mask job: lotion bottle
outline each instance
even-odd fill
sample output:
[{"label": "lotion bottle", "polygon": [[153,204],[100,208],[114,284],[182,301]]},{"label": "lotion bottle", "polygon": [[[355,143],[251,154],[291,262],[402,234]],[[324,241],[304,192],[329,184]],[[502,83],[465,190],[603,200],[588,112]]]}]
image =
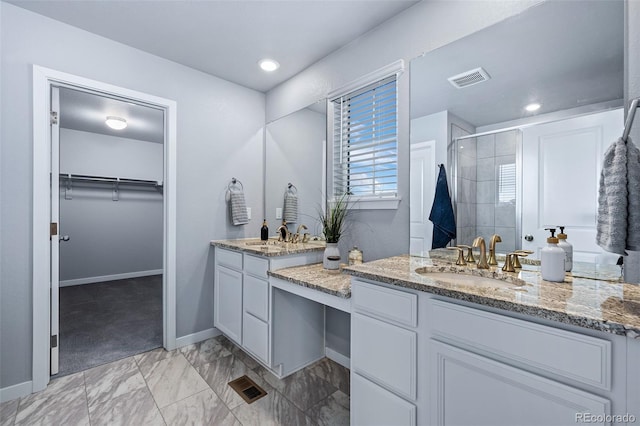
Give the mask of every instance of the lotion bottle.
[{"label": "lotion bottle", "polygon": [[573,247],[567,240],[567,234],[564,233],[564,226],[559,226],[560,232],[557,237],[559,241],[558,246],[564,250],[565,254],[565,271],[569,273],[572,269],[573,263]]},{"label": "lotion bottle", "polygon": [[551,237],[547,238],[548,245],[541,250],[541,274],[543,280],[555,282],[563,282],[565,275],[565,253],[563,249],[558,246],[559,239],[554,235],[556,230],[555,228],[546,228],[551,232]]}]

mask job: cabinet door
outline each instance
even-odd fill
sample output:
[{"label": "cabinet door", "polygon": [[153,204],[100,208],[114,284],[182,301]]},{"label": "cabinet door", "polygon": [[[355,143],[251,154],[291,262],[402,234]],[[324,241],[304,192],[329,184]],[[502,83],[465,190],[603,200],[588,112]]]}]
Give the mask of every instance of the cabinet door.
[{"label": "cabinet door", "polygon": [[216,264],[215,274],[214,291],[214,325],[228,337],[240,345],[241,342],[242,318],[242,273]]},{"label": "cabinet door", "polygon": [[431,339],[430,344],[431,407],[432,424],[444,425],[548,425],[546,426],[577,424],[581,414],[602,415],[610,414],[610,402],[603,398],[506,365],[472,353]]},{"label": "cabinet door", "polygon": [[392,425],[397,426],[407,426],[416,425],[416,407],[412,404],[357,374],[352,372],[351,377],[351,424],[358,426],[373,426],[377,425],[384,426]]}]

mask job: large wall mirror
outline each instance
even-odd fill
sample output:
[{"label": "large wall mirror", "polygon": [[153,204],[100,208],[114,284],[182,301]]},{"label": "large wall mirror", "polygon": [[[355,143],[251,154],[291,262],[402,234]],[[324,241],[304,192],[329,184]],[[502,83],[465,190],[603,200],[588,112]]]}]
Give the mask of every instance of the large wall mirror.
[{"label": "large wall mirror", "polygon": [[428,218],[433,203],[438,164],[445,165],[456,216],[457,238],[453,244],[470,244],[475,236],[483,236],[487,241],[495,233],[502,237],[496,251],[505,252],[520,248],[534,250],[534,258],[546,241],[544,228],[564,225],[574,247],[576,260],[589,261],[609,260],[595,243],[595,232],[598,186],[602,155],[611,143],[621,136],[623,128],[623,1],[545,2],[511,18],[415,59],[411,63],[410,230],[410,253],[420,254],[431,249],[432,225]]},{"label": "large wall mirror", "polygon": [[275,235],[275,231],[282,223],[283,215],[287,215],[287,207],[285,207],[285,193],[290,192],[297,200],[297,217],[295,221],[290,220],[287,224],[290,232],[295,233],[300,225],[304,225],[309,229],[300,231],[314,235],[321,234],[318,219],[318,212],[324,204],[324,157],[326,150],[326,100],[323,99],[307,107],[267,124],[266,128],[265,181],[265,212],[269,227],[270,235]]}]

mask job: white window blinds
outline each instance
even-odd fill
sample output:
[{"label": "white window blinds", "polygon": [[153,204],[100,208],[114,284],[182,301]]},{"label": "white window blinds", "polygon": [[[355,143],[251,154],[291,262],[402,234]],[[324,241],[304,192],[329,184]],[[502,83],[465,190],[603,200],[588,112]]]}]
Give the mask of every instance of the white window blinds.
[{"label": "white window blinds", "polygon": [[346,193],[354,196],[365,197],[397,196],[397,91],[396,76],[393,75],[349,94],[333,99],[333,192],[335,197]]}]

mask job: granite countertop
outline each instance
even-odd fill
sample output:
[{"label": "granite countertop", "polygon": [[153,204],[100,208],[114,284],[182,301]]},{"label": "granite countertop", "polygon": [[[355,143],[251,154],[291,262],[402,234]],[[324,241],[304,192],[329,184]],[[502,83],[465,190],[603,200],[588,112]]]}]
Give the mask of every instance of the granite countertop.
[{"label": "granite countertop", "polygon": [[[429,257],[398,256],[346,267],[343,271],[353,276],[435,294],[564,323],[640,339],[640,285],[621,283],[619,266],[611,265],[602,265],[574,262],[574,270],[566,275],[564,283],[555,283],[542,280],[539,271],[539,266],[523,264],[523,269],[514,273],[506,273],[495,267],[490,270],[481,271],[476,268],[460,267],[454,265],[450,252],[432,251]],[[463,280],[456,282],[439,281],[414,271],[420,267],[431,271],[454,272],[492,277],[504,278],[505,274],[510,276],[511,284],[497,285],[474,285]]]},{"label": "granite countertop", "polygon": [[268,274],[274,277],[315,290],[317,290],[335,296],[346,299],[351,297],[351,277],[338,270],[326,270],[320,262],[316,264],[312,264],[294,267],[280,269],[275,271],[269,271]]},{"label": "granite countertop", "polygon": [[248,238],[246,239],[224,240],[217,240],[211,241],[211,245],[227,249],[245,252],[252,254],[268,257],[283,256],[324,250],[326,246],[325,242],[319,240],[315,241],[313,240],[306,243],[287,243],[279,242],[275,239],[271,238],[265,242],[257,238]]}]

